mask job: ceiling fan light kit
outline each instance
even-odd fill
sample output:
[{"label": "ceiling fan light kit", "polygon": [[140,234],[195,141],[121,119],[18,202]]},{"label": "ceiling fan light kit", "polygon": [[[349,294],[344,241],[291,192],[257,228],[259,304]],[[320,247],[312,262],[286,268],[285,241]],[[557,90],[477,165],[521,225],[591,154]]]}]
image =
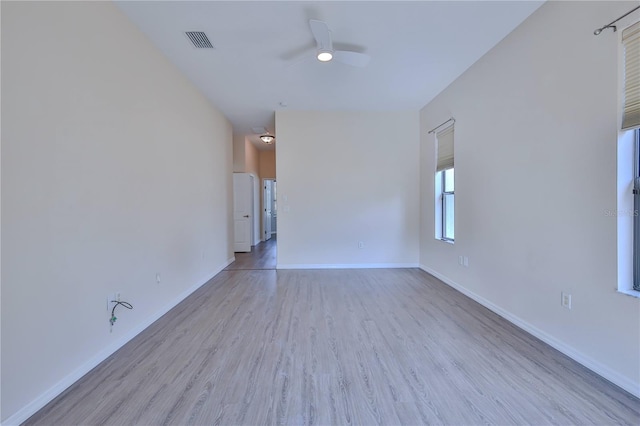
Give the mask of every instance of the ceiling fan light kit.
[{"label": "ceiling fan light kit", "polygon": [[341,50],[334,50],[331,37],[331,33],[327,24],[322,21],[311,19],[309,23],[310,28],[316,42],[317,48],[317,59],[322,62],[327,62],[334,60],[349,65],[359,67],[363,67],[367,65],[370,59],[369,55],[355,51]]},{"label": "ceiling fan light kit", "polygon": [[317,59],[322,62],[327,62],[332,60],[333,56],[332,52],[327,50],[319,50],[317,55]]}]

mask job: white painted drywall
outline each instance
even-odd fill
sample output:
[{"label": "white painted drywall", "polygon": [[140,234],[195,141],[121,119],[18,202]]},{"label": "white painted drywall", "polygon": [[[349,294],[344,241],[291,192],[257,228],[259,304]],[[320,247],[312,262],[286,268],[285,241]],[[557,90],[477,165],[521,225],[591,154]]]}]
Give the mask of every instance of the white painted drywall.
[{"label": "white painted drywall", "polygon": [[[231,217],[232,134],[230,124],[111,2],[2,2],[2,353],[2,420],[19,421],[101,359],[150,321],[218,272],[232,258]],[[119,310],[113,333],[109,333],[107,296],[117,291],[134,306],[134,311]]]},{"label": "white painted drywall", "polygon": [[[617,210],[616,156],[618,95],[618,34],[608,30],[596,38],[592,31],[634,7],[638,2],[548,2],[535,13],[421,111],[421,208],[421,266],[496,308],[613,381],[638,394],[640,387],[640,300],[617,292],[616,219],[605,212]],[[427,131],[451,116],[455,116],[456,240],[454,246],[434,239],[434,139]],[[561,307],[561,291],[572,293],[572,310]],[[460,255],[469,257],[469,267],[457,265]]]},{"label": "white painted drywall", "polygon": [[244,173],[246,169],[245,148],[246,143],[245,136],[234,133],[233,136],[233,172]]},{"label": "white painted drywall", "polygon": [[256,176],[259,176],[260,170],[260,166],[259,159],[260,153],[256,147],[245,137],[245,148],[244,152],[245,156],[245,172],[250,173]]},{"label": "white painted drywall", "polygon": [[[388,266],[417,265],[418,260],[419,206],[419,125],[418,112],[345,112],[277,111],[276,116],[277,141],[276,158],[278,189],[278,267]],[[364,243],[364,248],[358,249],[359,240]]]},{"label": "white painted drywall", "polygon": [[259,158],[259,169],[261,178],[276,178],[276,171],[275,150],[268,151],[260,151]]}]

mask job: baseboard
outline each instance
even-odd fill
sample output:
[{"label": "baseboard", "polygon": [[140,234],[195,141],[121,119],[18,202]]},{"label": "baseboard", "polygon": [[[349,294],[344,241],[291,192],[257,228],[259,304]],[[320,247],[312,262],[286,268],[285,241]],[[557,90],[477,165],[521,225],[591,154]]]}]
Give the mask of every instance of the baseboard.
[{"label": "baseboard", "polygon": [[211,276],[205,279],[183,292],[153,315],[147,318],[141,323],[116,341],[102,350],[52,387],[1,423],[4,426],[20,425],[30,417],[90,371],[115,352],[147,328],[157,320],[181,302],[187,297],[214,277],[221,271],[234,261],[236,257],[232,257],[223,265],[215,270]]},{"label": "baseboard", "polygon": [[533,336],[541,340],[592,371],[609,381],[635,396],[640,398],[640,384],[612,370],[608,367],[593,359],[536,327],[498,306],[481,296],[469,290],[445,276],[421,264],[420,269],[432,275],[451,287],[457,290]]},{"label": "baseboard", "polygon": [[277,264],[276,269],[369,269],[392,268],[416,268],[420,266],[416,263],[366,263],[362,264]]}]

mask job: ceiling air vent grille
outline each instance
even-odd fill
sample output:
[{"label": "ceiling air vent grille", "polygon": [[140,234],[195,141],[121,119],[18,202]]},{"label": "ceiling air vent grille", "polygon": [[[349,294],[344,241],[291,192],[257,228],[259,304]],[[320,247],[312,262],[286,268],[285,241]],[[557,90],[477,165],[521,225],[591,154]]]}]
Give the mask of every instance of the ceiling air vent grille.
[{"label": "ceiling air vent grille", "polygon": [[189,31],[185,33],[191,41],[196,48],[201,48],[212,49],[213,45],[212,44],[205,33],[200,31]]}]

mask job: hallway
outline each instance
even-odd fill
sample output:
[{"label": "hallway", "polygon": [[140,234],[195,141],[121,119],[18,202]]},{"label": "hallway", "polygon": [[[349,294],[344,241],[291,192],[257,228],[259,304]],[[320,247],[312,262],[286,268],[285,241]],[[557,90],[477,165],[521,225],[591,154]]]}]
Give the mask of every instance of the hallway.
[{"label": "hallway", "polygon": [[263,270],[276,269],[277,238],[274,235],[272,238],[266,241],[258,243],[256,246],[252,247],[252,251],[248,253],[243,253],[239,252],[235,253],[235,261],[228,266],[225,270]]}]

